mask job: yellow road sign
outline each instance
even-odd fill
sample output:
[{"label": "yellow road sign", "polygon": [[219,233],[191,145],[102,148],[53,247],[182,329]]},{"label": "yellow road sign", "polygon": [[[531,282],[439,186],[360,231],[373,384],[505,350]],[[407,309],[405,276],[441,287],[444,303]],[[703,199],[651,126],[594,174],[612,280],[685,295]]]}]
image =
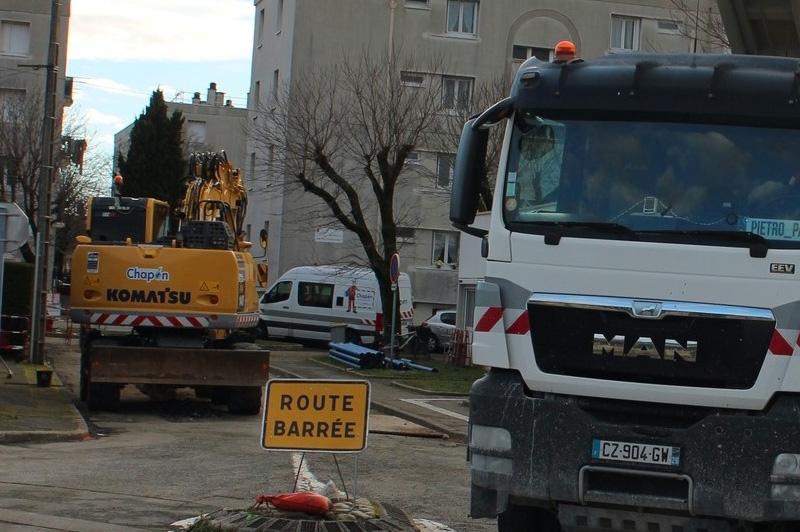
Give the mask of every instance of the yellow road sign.
[{"label": "yellow road sign", "polygon": [[262,432],[262,448],[271,450],[317,451],[328,452],[360,452],[366,449],[367,443],[370,396],[369,381],[345,380],[322,380],[272,379],[267,383]]}]

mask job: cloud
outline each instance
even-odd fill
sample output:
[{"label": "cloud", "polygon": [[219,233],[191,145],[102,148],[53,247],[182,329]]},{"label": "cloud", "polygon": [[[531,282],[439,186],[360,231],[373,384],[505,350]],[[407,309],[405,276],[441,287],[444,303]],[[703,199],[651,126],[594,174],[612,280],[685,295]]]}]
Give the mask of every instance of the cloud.
[{"label": "cloud", "polygon": [[90,123],[96,126],[112,126],[118,128],[122,128],[126,126],[126,122],[120,117],[116,115],[105,113],[96,109],[89,108],[85,110],[86,117]]},{"label": "cloud", "polygon": [[71,7],[69,37],[67,53],[70,60],[111,60],[120,61],[135,60],[200,62],[251,57],[254,11],[253,0],[72,0]]}]

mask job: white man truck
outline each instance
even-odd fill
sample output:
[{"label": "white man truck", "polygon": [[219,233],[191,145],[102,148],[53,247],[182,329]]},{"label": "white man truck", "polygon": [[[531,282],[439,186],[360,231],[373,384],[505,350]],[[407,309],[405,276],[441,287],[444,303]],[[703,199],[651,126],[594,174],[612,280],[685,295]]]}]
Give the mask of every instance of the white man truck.
[{"label": "white man truck", "polygon": [[[472,517],[497,517],[500,532],[574,530],[677,532],[729,530],[800,530],[800,76],[800,60],[746,55],[632,54],[563,62],[527,61],[518,69],[510,96],[465,123],[456,162],[450,213],[455,227],[481,238],[486,278],[476,286],[473,361],[490,369],[471,390],[469,428]],[[489,231],[474,227],[491,126],[505,126]]]}]

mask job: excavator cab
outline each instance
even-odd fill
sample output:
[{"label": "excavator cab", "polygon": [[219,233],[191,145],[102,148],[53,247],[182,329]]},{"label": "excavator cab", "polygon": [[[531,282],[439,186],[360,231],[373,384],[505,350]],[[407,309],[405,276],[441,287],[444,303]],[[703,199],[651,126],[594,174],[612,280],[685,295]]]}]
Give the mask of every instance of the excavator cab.
[{"label": "excavator cab", "polygon": [[129,237],[133,244],[144,244],[155,243],[167,236],[170,206],[165,202],[151,198],[117,197],[90,197],[87,209],[86,226],[87,234],[93,243],[125,243]]}]

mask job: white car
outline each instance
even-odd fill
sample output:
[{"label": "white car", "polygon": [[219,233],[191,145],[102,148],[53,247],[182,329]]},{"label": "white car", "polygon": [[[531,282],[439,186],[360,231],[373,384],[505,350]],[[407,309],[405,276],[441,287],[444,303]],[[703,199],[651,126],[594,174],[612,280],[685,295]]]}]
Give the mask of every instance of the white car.
[{"label": "white car", "polygon": [[429,348],[431,352],[442,350],[446,349],[450,345],[456,326],[456,310],[453,309],[449,310],[440,310],[436,312],[421,324],[427,327],[431,330],[431,335],[429,341]]}]

